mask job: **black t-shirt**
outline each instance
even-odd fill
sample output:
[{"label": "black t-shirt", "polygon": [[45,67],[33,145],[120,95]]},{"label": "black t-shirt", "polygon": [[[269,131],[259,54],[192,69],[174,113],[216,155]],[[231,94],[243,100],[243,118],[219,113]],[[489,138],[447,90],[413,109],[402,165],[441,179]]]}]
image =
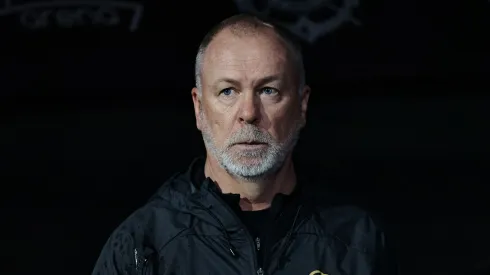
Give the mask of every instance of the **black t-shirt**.
[{"label": "black t-shirt", "polygon": [[264,234],[265,226],[270,219],[270,209],[263,209],[265,210],[253,211],[240,211],[239,216],[242,221],[254,239],[258,237],[261,238]]},{"label": "black t-shirt", "polygon": [[267,223],[271,217],[271,213],[270,209],[266,209],[257,211],[244,211],[240,208],[239,204],[240,196],[237,194],[220,194],[221,197],[230,207],[237,215],[241,221],[248,230],[251,236],[255,239],[258,237],[261,238],[264,234],[265,228]]}]

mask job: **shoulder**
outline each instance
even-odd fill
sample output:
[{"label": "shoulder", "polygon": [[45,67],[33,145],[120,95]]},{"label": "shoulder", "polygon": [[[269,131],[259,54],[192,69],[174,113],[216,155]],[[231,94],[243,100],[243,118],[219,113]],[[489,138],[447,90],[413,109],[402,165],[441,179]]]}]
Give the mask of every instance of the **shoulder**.
[{"label": "shoulder", "polygon": [[144,217],[144,211],[138,210],[125,219],[112,233],[106,242],[99,256],[92,274],[132,274],[138,267],[139,259],[142,259],[140,255],[143,255],[144,231],[145,224]]},{"label": "shoulder", "polygon": [[374,254],[385,246],[385,234],[383,226],[380,220],[375,214],[360,206],[347,201],[343,203],[339,201],[328,200],[328,198],[320,198],[312,199],[312,220],[326,236],[332,237],[347,246],[365,253]]},{"label": "shoulder", "polygon": [[110,249],[114,251],[118,251],[121,253],[131,253],[132,255],[134,249],[142,246],[145,241],[147,234],[148,226],[150,219],[150,212],[148,207],[145,206],[139,209],[138,209],[132,213],[125,219],[115,228],[111,234],[106,246],[112,248]]},{"label": "shoulder", "polygon": [[341,205],[325,205],[320,203],[315,205],[310,224],[325,238],[344,247],[357,255],[362,255],[371,261],[376,274],[399,274],[396,248],[394,246],[394,241],[391,233],[386,233],[386,226],[377,215],[359,206],[347,204]]},{"label": "shoulder", "polygon": [[152,246],[157,250],[166,244],[166,240],[170,239],[189,228],[192,221],[191,217],[188,212],[181,210],[186,209],[188,196],[190,192],[189,188],[190,184],[178,176],[182,173],[177,173],[164,182],[154,195],[150,198],[146,204],[135,211],[125,219],[113,233],[114,236],[119,236],[123,237],[129,235],[134,237],[136,242]]},{"label": "shoulder", "polygon": [[141,263],[158,255],[159,251],[174,237],[180,233],[185,231],[189,226],[189,217],[180,213],[176,207],[171,207],[169,200],[171,194],[167,186],[162,186],[155,196],[152,197],[148,203],[135,211],[131,214],[111,233],[102,250],[92,274],[131,274],[138,270]]},{"label": "shoulder", "polygon": [[113,233],[113,237],[117,240],[132,238],[134,242],[141,246],[150,247],[157,251],[166,244],[166,240],[170,239],[189,227],[186,217],[183,217],[181,213],[167,206],[164,201],[158,200],[153,200],[144,206],[138,209],[125,219]]},{"label": "shoulder", "polygon": [[329,227],[338,228],[341,230],[353,229],[364,232],[378,231],[382,230],[380,222],[373,213],[359,206],[352,204],[326,206],[322,204],[315,204],[314,210],[321,219],[325,225]]}]

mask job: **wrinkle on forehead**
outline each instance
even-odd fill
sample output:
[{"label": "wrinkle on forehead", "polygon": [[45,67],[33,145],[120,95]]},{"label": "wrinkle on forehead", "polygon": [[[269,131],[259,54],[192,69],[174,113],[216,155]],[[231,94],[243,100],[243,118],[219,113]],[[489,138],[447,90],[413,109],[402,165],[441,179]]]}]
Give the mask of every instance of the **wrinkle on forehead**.
[{"label": "wrinkle on forehead", "polygon": [[261,59],[257,57],[242,58],[238,58],[233,56],[227,56],[219,55],[211,61],[216,65],[217,65],[218,69],[224,69],[226,70],[231,69],[243,71],[256,69],[260,65]]},{"label": "wrinkle on forehead", "polygon": [[250,57],[246,59],[233,56],[228,56],[215,59],[210,65],[212,66],[214,70],[221,71],[234,71],[247,73],[251,74],[255,73],[259,71],[266,73],[271,70],[276,70],[280,67],[279,62],[275,61],[275,62],[269,58]]},{"label": "wrinkle on forehead", "polygon": [[277,72],[287,65],[287,50],[279,42],[264,36],[237,37],[232,34],[225,36],[217,37],[214,42],[209,47],[204,59],[203,69],[211,68],[220,71],[237,71],[253,73],[259,70],[274,70]]}]

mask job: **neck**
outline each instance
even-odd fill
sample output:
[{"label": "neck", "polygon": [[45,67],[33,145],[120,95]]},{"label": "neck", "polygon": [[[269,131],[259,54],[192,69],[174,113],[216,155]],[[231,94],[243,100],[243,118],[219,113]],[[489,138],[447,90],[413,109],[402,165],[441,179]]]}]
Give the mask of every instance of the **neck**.
[{"label": "neck", "polygon": [[280,170],[267,178],[250,181],[230,175],[226,170],[221,167],[216,159],[212,155],[208,154],[206,160],[204,172],[205,176],[210,178],[217,183],[223,193],[240,194],[240,207],[245,211],[263,210],[269,208],[275,195],[279,193],[289,195],[293,191],[296,184],[296,176],[292,160],[291,153],[287,158]]}]

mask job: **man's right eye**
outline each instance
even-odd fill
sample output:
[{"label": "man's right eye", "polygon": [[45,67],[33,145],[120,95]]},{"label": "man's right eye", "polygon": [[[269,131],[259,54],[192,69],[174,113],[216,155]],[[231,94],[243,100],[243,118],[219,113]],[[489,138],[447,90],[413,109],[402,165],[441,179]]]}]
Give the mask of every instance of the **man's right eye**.
[{"label": "man's right eye", "polygon": [[228,88],[221,90],[220,95],[223,95],[228,96],[232,95],[233,91],[231,88]]}]

